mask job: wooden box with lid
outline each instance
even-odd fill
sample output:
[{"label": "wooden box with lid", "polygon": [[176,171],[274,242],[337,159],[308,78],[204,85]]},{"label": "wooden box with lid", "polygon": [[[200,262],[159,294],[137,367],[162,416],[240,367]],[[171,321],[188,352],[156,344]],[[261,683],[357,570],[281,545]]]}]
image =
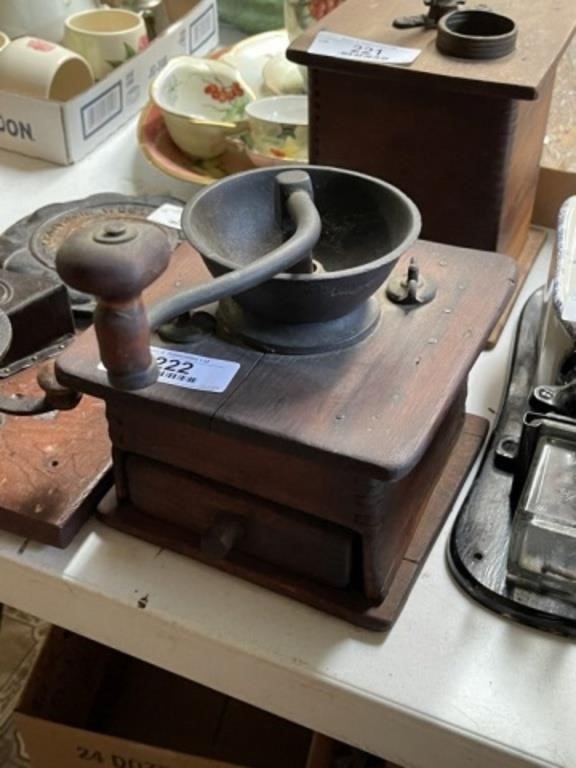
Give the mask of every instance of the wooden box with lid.
[{"label": "wooden box with lid", "polygon": [[[435,241],[504,252],[521,261],[526,247],[557,61],[570,40],[576,26],[576,7],[573,0],[498,0],[490,8],[513,19],[519,28],[516,50],[504,58],[488,61],[467,60],[445,56],[436,49],[436,29],[394,29],[394,18],[425,12],[422,0],[349,0],[296,40],[288,51],[289,58],[309,68],[311,163],[344,167],[375,175],[400,187],[415,201],[423,215],[423,237]],[[410,66],[390,66],[321,56],[308,51],[320,29],[339,34],[422,50]]]}]

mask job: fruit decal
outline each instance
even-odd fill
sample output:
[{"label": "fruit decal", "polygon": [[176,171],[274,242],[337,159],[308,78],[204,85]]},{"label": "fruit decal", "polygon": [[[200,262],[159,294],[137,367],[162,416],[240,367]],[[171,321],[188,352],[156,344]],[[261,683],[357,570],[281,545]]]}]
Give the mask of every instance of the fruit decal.
[{"label": "fruit decal", "polygon": [[243,119],[245,106],[249,100],[240,84],[236,80],[227,86],[215,77],[215,80],[207,83],[203,89],[204,93],[214,101],[227,106],[223,110],[219,109],[223,120],[227,122],[234,122]]},{"label": "fruit decal", "polygon": [[[325,16],[336,8],[344,0],[287,0],[288,6],[295,18],[296,23],[300,30],[304,30]],[[287,14],[289,12],[287,7]]]}]

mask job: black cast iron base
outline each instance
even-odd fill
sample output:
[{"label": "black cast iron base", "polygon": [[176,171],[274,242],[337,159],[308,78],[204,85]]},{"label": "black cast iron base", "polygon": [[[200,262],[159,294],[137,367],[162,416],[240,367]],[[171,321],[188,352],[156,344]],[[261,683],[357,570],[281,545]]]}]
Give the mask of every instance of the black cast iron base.
[{"label": "black cast iron base", "polygon": [[512,526],[512,515],[509,498],[513,475],[496,468],[494,463],[495,449],[506,439],[518,440],[520,436],[523,416],[527,409],[538,358],[537,342],[543,307],[543,290],[538,290],[526,303],[519,324],[506,402],[494,433],[481,469],[469,496],[458,517],[451,535],[447,555],[450,569],[457,581],[471,596],[490,609],[528,625],[561,635],[576,636],[576,605],[552,595],[540,593],[516,586],[507,580],[507,559]]}]

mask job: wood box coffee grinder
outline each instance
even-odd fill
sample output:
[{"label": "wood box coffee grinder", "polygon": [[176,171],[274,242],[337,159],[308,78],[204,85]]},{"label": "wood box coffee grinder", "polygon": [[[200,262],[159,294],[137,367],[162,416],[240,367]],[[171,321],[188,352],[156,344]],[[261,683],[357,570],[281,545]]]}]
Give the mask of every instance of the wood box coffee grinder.
[{"label": "wood box coffee grinder", "polygon": [[[486,7],[455,0],[393,0],[348,0],[293,42],[286,55],[307,68],[310,110],[310,162],[347,168],[374,175],[398,186],[416,202],[423,216],[423,237],[435,241],[506,253],[518,261],[519,287],[543,240],[530,226],[557,62],[576,29],[576,7],[573,0],[495,0]],[[398,59],[398,51],[415,55],[414,60]],[[362,46],[363,40],[377,44]]]},{"label": "wood box coffee grinder", "polygon": [[352,171],[307,166],[287,171],[268,168],[228,177],[195,196],[184,210],[182,224],[189,243],[179,247],[170,258],[165,235],[156,225],[110,221],[75,233],[60,250],[56,265],[66,283],[99,297],[94,326],[58,359],[56,371],[60,384],[104,399],[114,451],[115,491],[101,510],[108,523],[372,629],[384,629],[394,620],[486,432],[484,420],[464,414],[466,377],[514,286],[515,264],[502,255],[419,241],[420,215],[412,201],[390,184]]}]

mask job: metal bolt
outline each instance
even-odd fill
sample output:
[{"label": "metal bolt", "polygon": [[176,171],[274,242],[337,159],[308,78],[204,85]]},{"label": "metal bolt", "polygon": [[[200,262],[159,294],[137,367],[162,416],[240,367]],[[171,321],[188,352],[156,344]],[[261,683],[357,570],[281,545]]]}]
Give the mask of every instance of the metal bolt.
[{"label": "metal bolt", "polygon": [[407,274],[407,284],[411,281],[415,281],[417,283],[419,279],[419,269],[414,259],[412,258],[409,264]]},{"label": "metal bolt", "polygon": [[119,243],[126,243],[136,238],[138,233],[137,227],[129,225],[122,221],[107,221],[94,233],[93,238],[96,242],[104,244]]},{"label": "metal bolt", "polygon": [[546,388],[542,387],[541,386],[538,390],[538,395],[541,399],[549,401],[553,399],[553,392]]},{"label": "metal bolt", "polygon": [[126,226],[119,222],[109,222],[104,227],[104,234],[108,236],[115,237],[123,236],[126,232]]},{"label": "metal bolt", "polygon": [[500,449],[507,454],[512,455],[517,451],[518,445],[517,441],[511,438],[504,439],[500,445]]}]

